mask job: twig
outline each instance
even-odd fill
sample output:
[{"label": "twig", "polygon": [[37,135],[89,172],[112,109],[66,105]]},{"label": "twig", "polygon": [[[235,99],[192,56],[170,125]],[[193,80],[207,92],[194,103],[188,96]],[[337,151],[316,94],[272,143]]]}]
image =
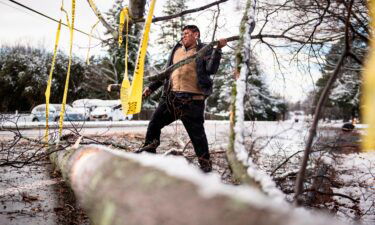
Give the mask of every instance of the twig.
[{"label": "twig", "polygon": [[292,158],[296,155],[302,152],[303,152],[303,150],[299,150],[301,151],[298,151],[291,155],[287,158],[272,171],[270,175],[273,176],[275,172],[279,169],[285,164]]},{"label": "twig", "polygon": [[354,199],[351,197],[347,195],[339,193],[332,192],[332,193],[323,192],[315,189],[305,189],[304,192],[315,192],[319,194],[333,196],[338,196],[349,199],[350,200],[356,203],[359,203],[359,200]]}]

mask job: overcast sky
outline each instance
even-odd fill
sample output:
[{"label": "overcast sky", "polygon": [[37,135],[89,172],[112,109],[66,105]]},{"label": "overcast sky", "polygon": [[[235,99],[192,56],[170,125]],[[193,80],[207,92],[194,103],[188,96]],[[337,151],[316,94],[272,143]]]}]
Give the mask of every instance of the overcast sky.
[{"label": "overcast sky", "polygon": [[[18,6],[8,0],[0,0],[0,45],[26,44],[53,50],[54,43],[57,25],[56,23]],[[310,77],[296,70],[291,64],[284,75],[281,75],[273,64],[271,54],[258,45],[257,50],[263,69],[267,75],[267,82],[271,84],[271,89],[278,92],[289,100],[295,101],[304,98],[307,90],[311,89],[312,81]],[[220,27],[216,36],[217,38],[233,36],[238,34],[238,27],[243,13],[238,11],[239,1],[231,0],[221,5]],[[88,5],[87,0],[76,0],[76,16],[75,27],[85,32],[89,33],[92,25],[96,23],[97,18]],[[63,18],[60,10],[61,0],[17,0],[21,3],[56,19]],[[211,40],[212,31],[210,28],[213,15],[211,9],[206,11],[192,14],[195,23],[200,27],[203,41],[207,42]],[[73,52],[82,58],[86,57],[88,42],[88,36],[75,31]],[[67,27],[62,29],[59,49],[68,52],[69,44],[69,35]],[[106,12],[113,5],[113,1],[109,0],[96,0],[95,3],[102,12]],[[93,54],[104,54],[106,50],[99,45],[99,41],[92,39],[92,46],[96,46],[89,51]],[[157,35],[157,31],[151,25],[151,35],[149,53],[156,54],[154,42],[153,41]],[[190,8],[202,6],[215,0],[191,0]],[[157,0],[154,16],[160,16],[165,0]],[[104,28],[100,23],[94,33],[94,35],[104,38]],[[65,9],[70,13],[71,0],[65,0]],[[313,78],[316,79],[317,75],[313,73]]]},{"label": "overcast sky", "polygon": [[[0,33],[0,44],[22,44],[41,45],[48,49],[52,49],[54,45],[57,23],[56,23],[27,10],[22,8],[7,0],[0,0],[0,26],[2,30]],[[95,15],[90,8],[86,0],[76,0],[76,14],[75,27],[90,34],[91,26],[96,23],[97,19]],[[63,16],[60,11],[61,0],[16,0],[21,3],[45,14],[55,19],[59,19]],[[74,53],[82,57],[86,57],[86,48],[88,45],[88,36],[75,31],[74,36]],[[210,38],[211,32],[207,31],[207,21],[211,20],[212,16],[212,12],[206,11],[206,13],[196,13],[193,17],[201,27],[203,36]],[[218,34],[223,36],[228,35],[232,32],[238,32],[238,23],[233,20],[223,17],[223,24],[225,21],[226,27],[221,28]],[[63,28],[61,35],[60,48],[67,52],[69,44],[69,34],[67,28]],[[113,1],[109,0],[96,0],[95,3],[102,12],[106,12],[113,5]],[[154,16],[162,15],[161,14],[165,0],[157,0]],[[103,38],[103,34],[105,30],[100,23],[94,34]],[[234,10],[234,5],[225,3],[223,11],[227,11]],[[64,8],[70,13],[71,0],[65,0],[65,4]],[[212,1],[203,0],[195,1],[203,5]],[[101,46],[93,47],[94,52],[102,51]],[[151,30],[151,36],[155,36],[155,30]],[[93,39],[93,45],[98,42]],[[198,7],[195,3],[193,7]],[[62,21],[65,22],[65,16]]]}]

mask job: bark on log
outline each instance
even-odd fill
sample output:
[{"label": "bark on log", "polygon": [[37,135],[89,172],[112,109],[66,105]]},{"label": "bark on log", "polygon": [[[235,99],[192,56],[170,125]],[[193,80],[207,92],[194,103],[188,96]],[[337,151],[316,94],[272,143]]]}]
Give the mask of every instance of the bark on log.
[{"label": "bark on log", "polygon": [[[60,170],[70,185],[79,201],[94,224],[141,224],[146,225],[157,224],[172,225],[179,224],[226,224],[252,224],[256,225],[275,224],[298,224],[302,225],[337,224],[320,215],[313,218],[309,213],[300,211],[296,213],[292,207],[277,207],[273,201],[254,189],[247,187],[223,185],[215,176],[202,174],[197,168],[193,169],[182,158],[174,157],[174,158],[144,154],[140,155],[109,150],[99,146],[86,146],[77,150],[73,149],[60,151],[51,155],[51,159]],[[175,174],[183,167],[185,173],[194,175],[192,180]],[[164,161],[169,168],[160,168]]]}]

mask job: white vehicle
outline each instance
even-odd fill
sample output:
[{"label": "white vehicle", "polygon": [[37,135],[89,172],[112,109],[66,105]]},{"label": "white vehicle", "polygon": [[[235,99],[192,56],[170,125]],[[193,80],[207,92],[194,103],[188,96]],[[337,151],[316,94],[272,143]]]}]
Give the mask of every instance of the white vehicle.
[{"label": "white vehicle", "polygon": [[[81,121],[85,119],[84,114],[76,110],[70,106],[66,104],[65,109],[64,121]],[[46,120],[46,106],[44,103],[33,108],[31,112],[31,119],[33,122],[44,121]],[[61,106],[60,104],[50,104],[49,107],[49,121],[58,121],[60,116]]]},{"label": "white vehicle", "polygon": [[84,114],[85,116],[85,120],[89,121],[90,119],[90,115],[91,113],[94,109],[102,104],[103,100],[97,99],[78,99],[80,100],[75,100],[72,104],[73,107]]},{"label": "white vehicle", "polygon": [[[31,112],[31,120],[34,122],[45,121],[46,119],[46,106],[44,103],[33,108]],[[59,117],[59,113],[53,105],[49,105],[49,121],[58,121]]]},{"label": "white vehicle", "polygon": [[109,107],[105,106],[101,106],[96,108],[91,112],[90,119],[90,120],[95,121],[121,121],[126,120],[126,116],[123,114],[121,109],[116,109]]},{"label": "white vehicle", "polygon": [[[118,113],[115,108],[121,104],[120,100],[112,100],[90,99],[78,99],[80,100],[75,100],[72,104],[75,109],[77,109],[84,114],[85,114],[85,120],[90,120],[94,118],[92,117],[97,117],[97,118],[93,120],[109,120],[110,117],[114,120],[125,120],[125,118],[122,118],[121,113],[122,115],[121,109]],[[103,115],[103,113],[106,114],[111,110],[107,109],[106,110],[102,108],[97,112],[94,114],[98,114],[93,116],[92,116],[91,114],[97,107],[109,107],[114,111],[114,115],[108,115],[110,116],[104,119],[101,119],[99,114]]]},{"label": "white vehicle", "polygon": [[90,109],[85,107],[75,107],[74,110],[78,112],[84,116],[84,120],[89,121],[90,119]]}]

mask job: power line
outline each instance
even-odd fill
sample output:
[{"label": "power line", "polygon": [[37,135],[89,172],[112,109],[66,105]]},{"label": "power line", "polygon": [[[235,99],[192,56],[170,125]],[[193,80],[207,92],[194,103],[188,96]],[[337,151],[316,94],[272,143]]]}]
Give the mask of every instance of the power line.
[{"label": "power line", "polygon": [[[37,14],[46,18],[55,22],[59,23],[59,21],[45,14],[31,8],[23,4],[13,0],[8,0],[13,3]],[[91,35],[87,33],[78,29],[74,28],[77,32],[79,32],[88,36],[90,36]],[[66,24],[62,22],[62,26],[63,25],[69,28],[70,27]],[[102,40],[101,39],[96,37],[92,35],[92,37],[98,40]],[[10,7],[12,6],[10,6],[4,3],[6,5]]]}]

